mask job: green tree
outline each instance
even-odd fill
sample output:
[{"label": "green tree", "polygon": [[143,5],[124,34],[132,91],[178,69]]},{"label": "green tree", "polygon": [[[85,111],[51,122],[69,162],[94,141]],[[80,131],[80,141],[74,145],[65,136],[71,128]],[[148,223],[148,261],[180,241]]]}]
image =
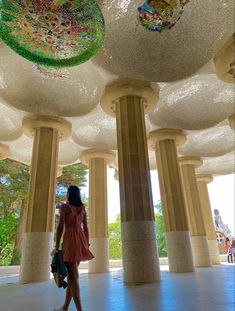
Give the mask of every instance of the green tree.
[{"label": "green tree", "polygon": [[[26,217],[25,213],[27,205],[29,182],[29,168],[27,165],[8,159],[0,161],[0,239],[0,265],[19,264],[21,254],[22,240]],[[57,179],[56,198],[57,202],[66,199],[66,189],[71,183],[80,186],[84,186],[87,179],[87,167],[80,163],[68,166],[63,168],[63,174]],[[82,199],[86,202],[86,198]]]},{"label": "green tree", "polygon": [[9,213],[5,214],[3,218],[0,219],[0,265],[7,265],[11,264],[13,251],[14,251],[14,247],[16,236],[17,222],[17,218],[14,213],[14,212],[10,211]]},{"label": "green tree", "polygon": [[109,229],[109,255],[110,259],[121,259],[122,257],[122,252],[121,233],[121,218],[119,214],[116,218],[115,222],[108,225]]},{"label": "green tree", "polygon": [[[27,201],[29,181],[29,168],[27,165],[7,159],[0,162],[0,210],[1,228],[5,228],[1,233],[3,234],[0,244],[0,257],[3,261],[0,264],[17,264],[19,263],[22,244],[22,237],[24,228],[26,205],[27,207]],[[3,236],[8,237],[10,237],[5,240]]]},{"label": "green tree", "polygon": [[[121,259],[122,257],[122,253],[121,232],[121,220],[120,215],[118,215],[114,223],[109,224],[109,254],[111,259]],[[156,211],[155,216],[156,225],[157,229],[157,237],[159,257],[166,257],[167,255],[165,237],[164,231],[164,227],[162,211],[162,205],[160,201],[159,201],[155,207]]]},{"label": "green tree", "polygon": [[[87,172],[88,174],[87,166],[81,163],[77,163],[77,164],[67,166],[63,168],[63,171],[61,176],[57,178],[56,200],[57,204],[59,202],[67,199],[67,194],[66,196],[67,189],[69,185],[76,185],[80,187],[84,187],[87,181]],[[87,198],[83,197],[83,199],[86,203],[87,199]]]},{"label": "green tree", "polygon": [[164,229],[163,215],[162,212],[162,204],[160,200],[155,207],[156,211],[157,211],[155,214],[155,218],[157,230],[157,241],[158,247],[159,257],[165,257],[167,256],[166,245]]}]

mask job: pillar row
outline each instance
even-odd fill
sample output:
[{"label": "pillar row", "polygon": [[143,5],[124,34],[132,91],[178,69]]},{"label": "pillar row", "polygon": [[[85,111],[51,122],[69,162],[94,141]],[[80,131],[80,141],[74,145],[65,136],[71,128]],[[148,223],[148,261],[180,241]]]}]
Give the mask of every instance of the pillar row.
[{"label": "pillar row", "polygon": [[49,280],[50,272],[50,251],[52,246],[54,226],[55,195],[57,168],[58,146],[59,139],[64,140],[70,135],[71,127],[70,123],[60,118],[54,118],[36,115],[28,117],[23,120],[23,130],[26,135],[33,138],[33,144],[31,170],[29,188],[29,192],[28,205],[26,215],[26,231],[23,238],[23,246],[20,273],[20,283],[28,283]]},{"label": "pillar row", "polygon": [[108,217],[107,194],[107,165],[111,164],[115,159],[115,153],[108,150],[88,149],[90,150],[83,151],[81,155],[81,161],[89,165],[89,229],[91,249],[95,257],[93,260],[88,262],[88,269],[89,273],[103,273],[109,271],[109,251],[108,228]]},{"label": "pillar row", "polygon": [[121,217],[122,245],[124,276],[124,282],[127,284],[146,283],[158,281],[160,277],[159,262],[156,239],[156,233],[151,186],[147,145],[145,121],[145,109],[149,110],[157,104],[158,97],[149,84],[141,81],[129,80],[106,88],[106,92],[101,101],[101,105],[105,111],[111,115],[116,117],[117,131],[119,181],[120,189]]},{"label": "pillar row", "polygon": [[202,212],[201,204],[198,190],[196,177],[195,172],[195,168],[202,165],[201,159],[197,157],[192,157],[186,156],[179,158],[179,162],[181,169],[183,184],[186,206],[186,210],[188,218],[189,227],[191,235],[191,241],[194,263],[195,267],[211,267],[211,262],[207,238]]},{"label": "pillar row", "polygon": [[187,221],[180,171],[177,156],[177,151],[176,147],[184,143],[186,139],[181,130],[171,129],[159,129],[150,133],[149,138],[149,145],[150,149],[155,150],[156,156],[161,196],[163,210],[163,215],[165,231],[169,268],[171,272],[190,272],[194,271],[188,224]]},{"label": "pillar row", "polygon": [[218,245],[216,238],[216,234],[213,219],[209,197],[207,184],[213,181],[213,176],[209,174],[198,174],[197,176],[196,174],[198,188],[200,199],[205,228],[208,241],[209,250],[212,263],[216,265],[221,263]]}]

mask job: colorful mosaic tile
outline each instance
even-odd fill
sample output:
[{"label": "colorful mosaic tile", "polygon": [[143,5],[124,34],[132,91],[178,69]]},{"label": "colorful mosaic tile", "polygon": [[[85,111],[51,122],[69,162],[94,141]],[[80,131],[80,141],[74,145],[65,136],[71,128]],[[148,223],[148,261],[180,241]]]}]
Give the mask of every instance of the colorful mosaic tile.
[{"label": "colorful mosaic tile", "polygon": [[55,68],[41,65],[37,64],[36,63],[35,68],[36,72],[42,77],[46,77],[47,78],[56,80],[59,79],[63,79],[68,78],[69,74],[68,70],[64,68]]},{"label": "colorful mosaic tile", "polygon": [[138,19],[141,25],[145,28],[151,31],[156,31],[161,32],[166,29],[171,29],[176,23],[180,18],[184,11],[184,7],[190,0],[146,0],[143,5],[138,7]]},{"label": "colorful mosaic tile", "polygon": [[95,0],[0,0],[0,37],[14,50],[19,54],[31,61],[44,65],[57,67],[72,66],[80,64],[86,61],[94,55],[103,44],[104,36],[104,23],[103,16]]}]

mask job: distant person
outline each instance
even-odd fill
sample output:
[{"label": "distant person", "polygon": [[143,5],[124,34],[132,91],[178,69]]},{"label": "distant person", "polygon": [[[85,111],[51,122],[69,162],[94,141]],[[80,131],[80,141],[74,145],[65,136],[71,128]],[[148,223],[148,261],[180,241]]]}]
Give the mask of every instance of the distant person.
[{"label": "distant person", "polygon": [[230,238],[226,238],[225,243],[225,250],[227,254],[227,259],[228,263],[233,263],[233,246],[229,239]]},{"label": "distant person", "polygon": [[72,298],[73,298],[77,311],[82,311],[78,278],[78,267],[81,261],[86,261],[95,258],[89,249],[89,237],[86,212],[85,208],[81,200],[80,189],[76,186],[70,185],[67,194],[68,201],[61,206],[59,223],[56,234],[56,246],[52,253],[58,252],[62,235],[63,235],[62,252],[64,262],[67,268],[68,275],[67,279],[68,285],[65,300],[63,306],[58,309],[53,310],[56,311],[67,311],[69,307]]},{"label": "distant person", "polygon": [[234,260],[234,264],[235,262],[235,240],[233,237],[232,242],[233,251],[233,255],[234,259],[233,257]]}]

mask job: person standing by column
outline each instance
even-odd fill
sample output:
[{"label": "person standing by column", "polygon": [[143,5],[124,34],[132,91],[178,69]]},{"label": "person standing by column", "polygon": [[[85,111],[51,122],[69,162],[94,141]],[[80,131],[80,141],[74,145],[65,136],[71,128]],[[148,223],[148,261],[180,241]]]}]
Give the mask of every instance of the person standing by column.
[{"label": "person standing by column", "polygon": [[78,272],[78,267],[81,261],[90,260],[94,258],[93,254],[89,251],[89,234],[87,224],[87,220],[85,208],[81,200],[80,189],[76,186],[69,186],[68,191],[68,201],[64,204],[61,207],[60,219],[56,234],[56,246],[52,253],[56,253],[59,249],[60,241],[63,233],[63,240],[62,249],[63,259],[67,268],[68,276],[68,285],[64,305],[54,311],[67,311],[69,307],[72,298],[73,298],[77,311],[82,311],[80,295],[80,290],[78,280],[79,277]]}]

